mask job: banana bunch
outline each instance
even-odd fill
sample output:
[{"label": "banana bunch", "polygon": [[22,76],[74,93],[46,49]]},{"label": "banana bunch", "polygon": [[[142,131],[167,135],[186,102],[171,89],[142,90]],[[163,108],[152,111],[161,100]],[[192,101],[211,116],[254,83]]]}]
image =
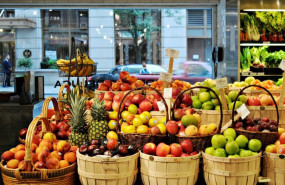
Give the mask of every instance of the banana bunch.
[{"label": "banana bunch", "polygon": [[[59,59],[56,63],[60,70],[66,73],[66,74],[70,74],[70,76],[88,76],[93,72],[93,67],[94,61],[91,59],[85,54],[81,55],[77,55],[76,60],[75,58],[70,61],[70,60]],[[78,75],[77,74],[76,61],[77,59],[78,67]],[[69,66],[70,64],[70,68],[69,70]]]}]

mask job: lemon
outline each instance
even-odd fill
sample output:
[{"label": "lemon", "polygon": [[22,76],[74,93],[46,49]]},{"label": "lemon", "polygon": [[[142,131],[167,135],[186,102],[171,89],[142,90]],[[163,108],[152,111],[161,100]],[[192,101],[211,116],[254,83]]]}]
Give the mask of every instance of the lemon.
[{"label": "lemon", "polygon": [[166,127],[163,123],[159,123],[157,126],[159,129],[161,133],[161,134],[165,134],[166,132]]},{"label": "lemon", "polygon": [[141,125],[143,125],[143,121],[140,117],[136,117],[134,118],[132,124],[133,122],[133,126],[137,127]]},{"label": "lemon", "polygon": [[150,127],[154,127],[154,126],[158,125],[158,120],[155,118],[151,118],[149,121],[149,125]]},{"label": "lemon", "polygon": [[114,120],[110,120],[108,124],[110,130],[115,130],[117,125],[117,122]]},{"label": "lemon", "polygon": [[136,114],[137,112],[137,106],[133,104],[132,104],[128,107],[128,111],[133,114]]},{"label": "lemon", "polygon": [[122,119],[124,119],[125,120],[128,114],[129,116],[130,112],[128,111],[123,111],[121,114]]},{"label": "lemon", "polygon": [[145,112],[141,113],[146,115],[146,119],[149,121],[151,118],[151,114],[147,111],[143,111]]},{"label": "lemon", "polygon": [[135,133],[136,131],[136,130],[135,126],[131,125],[127,126],[125,129],[125,133]]},{"label": "lemon", "polygon": [[106,136],[108,140],[111,139],[119,140],[118,139],[118,134],[117,136],[116,132],[112,131],[110,131],[106,134],[108,135]]},{"label": "lemon", "polygon": [[160,119],[159,122],[160,123],[164,123],[162,124],[166,125],[166,117],[164,117]]},{"label": "lemon", "polygon": [[147,134],[148,132],[148,127],[145,125],[141,125],[137,127],[137,133],[142,134]]}]

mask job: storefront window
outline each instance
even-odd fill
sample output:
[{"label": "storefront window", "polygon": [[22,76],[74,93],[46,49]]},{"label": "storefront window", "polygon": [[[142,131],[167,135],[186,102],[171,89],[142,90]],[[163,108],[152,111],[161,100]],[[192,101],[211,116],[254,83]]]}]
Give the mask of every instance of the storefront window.
[{"label": "storefront window", "polygon": [[127,64],[147,62],[148,63],[161,64],[160,44],[161,26],[161,10],[151,9],[146,10],[140,9],[121,9],[119,10],[114,10],[115,37],[116,55],[116,64]]},{"label": "storefront window", "polygon": [[55,60],[61,58],[69,59],[69,52],[71,49],[71,37],[75,37],[77,47],[79,47],[82,41],[84,45],[83,49],[85,53],[88,53],[88,10],[54,10],[51,9],[47,10],[42,10],[41,14],[42,14],[43,38],[43,46],[44,44],[43,53],[44,59],[53,59]]}]

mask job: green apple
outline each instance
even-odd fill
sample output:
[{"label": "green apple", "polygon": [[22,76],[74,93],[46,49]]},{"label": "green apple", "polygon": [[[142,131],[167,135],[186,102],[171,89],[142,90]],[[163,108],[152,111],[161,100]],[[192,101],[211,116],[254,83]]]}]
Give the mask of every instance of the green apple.
[{"label": "green apple", "polygon": [[222,148],[219,148],[214,151],[214,156],[221,157],[227,157],[226,151]]},{"label": "green apple", "polygon": [[192,86],[202,86],[202,83],[201,82],[197,82]]},{"label": "green apple", "polygon": [[197,100],[199,100],[198,96],[191,96],[192,101]]},{"label": "green apple", "polygon": [[246,104],[248,99],[246,95],[241,95],[238,97],[238,101],[243,102],[241,103]]},{"label": "green apple", "polygon": [[241,86],[240,82],[234,82],[233,86],[236,87],[241,87]]},{"label": "green apple", "polygon": [[239,148],[243,149],[247,147],[248,143],[248,138],[247,137],[243,135],[240,135],[234,140],[238,143],[239,147]]},{"label": "green apple", "polygon": [[207,79],[203,81],[204,86],[211,88],[215,87],[216,85],[216,81],[212,79]]},{"label": "green apple", "polygon": [[251,77],[247,77],[245,80],[245,82],[250,85],[252,84],[252,82],[256,79],[254,77],[250,76]]},{"label": "green apple", "polygon": [[220,105],[216,105],[218,106],[215,106],[215,110],[220,110]]},{"label": "green apple", "polygon": [[219,103],[218,99],[213,99],[211,100],[214,106],[220,105],[219,104]]},{"label": "green apple", "polygon": [[261,149],[262,145],[261,141],[257,139],[251,139],[248,144],[248,148],[253,152],[257,152]]},{"label": "green apple", "polygon": [[227,143],[235,140],[234,139],[232,136],[225,136]]},{"label": "green apple", "polygon": [[[214,88],[210,88],[219,96],[220,94],[219,90],[215,87],[212,87]],[[215,94],[211,91],[210,92],[211,98],[216,99],[217,98]]]},{"label": "green apple", "polygon": [[233,155],[229,155],[228,158],[239,158],[241,157],[237,154]]},{"label": "green apple", "polygon": [[215,149],[220,148],[224,148],[224,147],[226,143],[226,138],[222,135],[217,134],[213,136],[211,140],[212,145]]},{"label": "green apple", "polygon": [[215,149],[216,148],[211,147],[207,147],[205,151],[205,153],[210,155],[214,155]]},{"label": "green apple", "polygon": [[[231,103],[231,101],[227,95],[225,95],[225,99],[227,103],[227,104]],[[219,97],[220,101],[221,100],[221,96],[220,94]],[[221,102],[222,102],[223,101],[221,101]]]},{"label": "green apple", "polygon": [[247,150],[241,150],[239,154],[241,158],[242,157],[248,157],[253,155],[252,152],[253,151]]},{"label": "green apple", "polygon": [[229,92],[228,96],[232,102],[235,101],[236,97],[237,97],[238,93],[237,91],[232,91],[230,92]]},{"label": "green apple", "polygon": [[232,142],[228,142],[225,147],[227,154],[232,155],[238,154],[239,150],[239,146],[237,142],[235,141],[230,141]]},{"label": "green apple", "polygon": [[[238,101],[236,101],[235,110],[237,110],[242,104],[242,102]],[[228,108],[229,110],[233,110],[234,102],[228,104]]]},{"label": "green apple", "polygon": [[245,82],[241,82],[240,85],[241,87],[245,87],[249,85],[249,84]]},{"label": "green apple", "polygon": [[236,139],[236,135],[237,135],[235,130],[233,128],[229,128],[225,130],[223,134],[225,137],[228,136],[230,136],[234,138],[232,139]]},{"label": "green apple", "polygon": [[253,155],[258,155],[260,153],[256,152],[252,152]]},{"label": "green apple", "polygon": [[192,103],[193,108],[197,109],[201,109],[202,108],[202,104],[200,100],[194,100]]},{"label": "green apple", "polygon": [[211,99],[211,96],[209,92],[201,92],[199,95],[199,99],[202,103],[208,101],[212,100]]},{"label": "green apple", "polygon": [[214,108],[214,106],[212,102],[210,101],[206,101],[208,102],[204,102],[202,105],[202,109],[205,110],[213,110]]}]

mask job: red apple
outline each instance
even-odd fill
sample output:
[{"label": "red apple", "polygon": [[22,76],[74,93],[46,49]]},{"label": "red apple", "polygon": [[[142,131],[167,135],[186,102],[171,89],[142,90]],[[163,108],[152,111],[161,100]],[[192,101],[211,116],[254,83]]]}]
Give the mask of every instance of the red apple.
[{"label": "red apple", "polygon": [[105,101],[104,102],[104,106],[105,106],[107,111],[110,111],[112,108],[112,101],[107,100]]},{"label": "red apple", "polygon": [[168,133],[171,134],[176,134],[178,130],[178,125],[175,121],[171,120],[167,122],[166,127]]},{"label": "red apple", "polygon": [[156,148],[157,148],[155,144],[153,143],[148,143],[144,145],[143,149],[143,153],[151,155],[155,155],[156,153]]},{"label": "red apple", "polygon": [[192,140],[186,139],[184,140],[181,142],[180,141],[181,148],[182,146],[183,151],[189,154],[193,151],[193,145],[191,141]]},{"label": "red apple", "polygon": [[58,132],[57,131],[56,137],[57,135],[57,139],[61,140],[65,140],[68,139],[68,135],[67,131],[63,130],[62,130]]},{"label": "red apple", "polygon": [[285,133],[282,133],[279,137],[280,144],[285,144]]},{"label": "red apple", "polygon": [[124,107],[126,111],[128,108],[132,103],[133,102],[129,99],[128,99],[124,101]]},{"label": "red apple", "polygon": [[264,122],[269,122],[271,120],[269,118],[265,117],[264,116],[261,120]]},{"label": "red apple", "polygon": [[182,148],[180,144],[176,143],[174,143],[170,145],[170,153],[176,157],[177,157],[181,156],[182,152]]},{"label": "red apple", "polygon": [[114,93],[108,91],[108,93],[107,91],[104,95],[104,98],[102,98],[106,101],[113,101]]},{"label": "red apple", "polygon": [[176,120],[181,120],[182,116],[183,118],[184,112],[182,109],[175,109],[174,114],[175,121]]},{"label": "red apple", "polygon": [[196,151],[194,151],[190,153],[190,156],[193,156],[198,154],[198,152]]},{"label": "red apple", "polygon": [[152,105],[148,100],[144,100],[139,104],[139,108],[144,112],[145,111],[151,111],[153,106]]},{"label": "red apple", "polygon": [[138,94],[134,95],[132,99],[132,103],[139,105],[145,98],[144,97],[142,94]]},{"label": "red apple", "polygon": [[106,80],[102,83],[109,88],[113,85],[112,84],[111,80]]},{"label": "red apple", "polygon": [[268,95],[264,95],[260,96],[260,104],[263,106],[273,105],[273,102],[272,98]]},{"label": "red apple", "polygon": [[169,154],[170,150],[170,146],[165,144],[166,143],[161,143],[159,144],[158,145],[156,151],[156,155],[161,157],[165,157]]},{"label": "red apple", "polygon": [[161,98],[159,94],[157,93],[153,93],[155,99],[159,101],[161,100]]},{"label": "red apple", "polygon": [[120,86],[121,90],[122,91],[126,91],[131,90],[131,87],[128,83],[124,83]]},{"label": "red apple", "polygon": [[[112,105],[112,109],[117,112],[119,112],[119,109],[120,101],[113,101]],[[125,109],[124,108],[123,104],[121,107],[121,110]]]},{"label": "red apple", "polygon": [[153,102],[153,110],[155,111],[159,111],[158,105],[157,104],[158,100],[156,98]]},{"label": "red apple", "polygon": [[115,139],[112,138],[108,140],[107,143],[107,147],[110,151],[111,150],[115,149],[118,144],[118,141]]},{"label": "red apple", "polygon": [[57,124],[51,123],[50,122],[51,132],[56,133],[57,132],[59,128]]},{"label": "red apple", "polygon": [[149,94],[148,96],[147,94],[145,99],[147,100],[151,103],[153,103],[154,99],[155,101],[155,96],[153,94]]},{"label": "red apple", "polygon": [[182,91],[178,88],[174,87],[173,89],[172,87],[172,98],[176,98],[180,93]]},{"label": "red apple", "polygon": [[186,104],[187,106],[187,107],[192,105],[192,100],[190,96],[191,95],[185,94],[184,93],[181,101],[181,102]]},{"label": "red apple", "polygon": [[115,94],[114,98],[113,96],[113,101],[117,101],[120,102],[124,96],[124,93],[122,92]]},{"label": "red apple", "polygon": [[67,131],[69,128],[70,127],[69,124],[66,123],[61,121],[61,122],[58,123],[59,131]]},{"label": "red apple", "polygon": [[182,153],[180,157],[189,157],[191,155],[184,153]]},{"label": "red apple", "polygon": [[258,97],[252,97],[252,96],[248,98],[248,105],[251,106],[261,106],[260,101]]},{"label": "red apple", "polygon": [[150,133],[154,135],[161,134],[160,130],[158,126],[155,126],[150,129]]},{"label": "red apple", "polygon": [[101,83],[100,85],[99,83],[98,90],[104,91],[108,91],[108,87],[103,83]]},{"label": "red apple", "polygon": [[193,108],[188,108],[186,109],[185,109],[184,113],[187,115],[193,114],[195,112]]},{"label": "red apple", "polygon": [[277,148],[277,154],[285,154],[285,144],[281,145],[280,144]]},{"label": "red apple", "polygon": [[184,109],[188,107],[186,103],[181,103],[180,106],[180,108]]}]

